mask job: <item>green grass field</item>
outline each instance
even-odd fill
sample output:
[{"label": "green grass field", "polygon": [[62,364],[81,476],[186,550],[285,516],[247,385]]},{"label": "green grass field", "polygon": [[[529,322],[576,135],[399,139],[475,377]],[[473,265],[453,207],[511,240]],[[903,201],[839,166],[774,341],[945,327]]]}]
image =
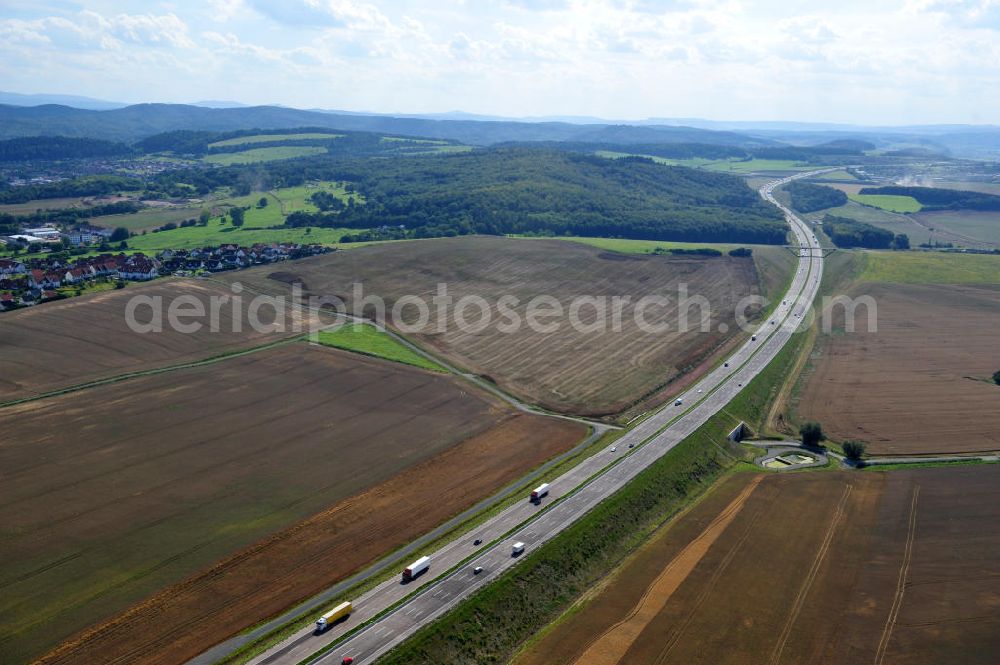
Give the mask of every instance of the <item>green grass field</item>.
[{"label": "green grass field", "polygon": [[201,207],[189,206],[180,207],[148,208],[135,213],[114,215],[108,215],[91,218],[89,222],[96,226],[108,228],[123,227],[135,232],[157,228],[169,222],[178,223],[191,219],[197,219],[201,212]]},{"label": "green grass field", "polygon": [[343,134],[325,133],[299,133],[297,134],[261,134],[234,138],[216,142],[209,144],[209,148],[225,147],[270,142],[279,142],[295,140],[324,139],[333,139],[342,138]]},{"label": "green grass field", "polygon": [[327,152],[326,148],[319,146],[277,146],[271,147],[256,148],[239,152],[222,153],[205,155],[204,162],[226,166],[236,164],[246,164],[281,160],[323,154]]},{"label": "green grass field", "polygon": [[129,248],[136,251],[155,252],[167,249],[188,249],[205,246],[216,246],[226,243],[234,243],[245,246],[257,243],[273,243],[277,242],[300,243],[317,243],[327,245],[335,245],[344,234],[357,233],[358,229],[332,228],[254,228],[249,225],[237,228],[216,218],[209,221],[208,225],[180,228],[174,230],[137,236],[128,241]]},{"label": "green grass field", "polygon": [[[364,203],[364,198],[358,193],[349,194],[345,188],[345,184],[325,181],[308,185],[276,189],[267,192],[257,191],[245,196],[224,198],[215,202],[215,207],[228,206],[250,207],[245,216],[245,226],[270,226],[282,224],[286,216],[297,211],[316,212],[317,208],[309,201],[309,197],[319,191],[326,191],[344,201],[353,196],[358,203]],[[256,207],[262,196],[268,198],[268,205],[263,208]]]},{"label": "green grass field", "polygon": [[807,170],[812,167],[808,165],[803,165],[793,160],[752,159],[747,161],[731,160],[715,160],[703,158],[677,159],[672,159],[648,155],[638,155],[631,153],[601,150],[595,153],[599,156],[610,158],[619,158],[629,156],[640,156],[647,157],[658,163],[667,165],[682,166],[736,174],[745,174],[760,171],[788,171]]},{"label": "green grass field", "polygon": [[874,282],[907,283],[961,284],[1000,284],[1000,255],[992,255],[928,252],[898,252],[864,251],[865,266],[861,274],[861,279]]},{"label": "green grass field", "polygon": [[791,171],[808,170],[815,167],[809,165],[805,165],[793,160],[783,160],[753,159],[748,161],[718,161],[706,167],[710,170],[716,171],[736,173],[747,173],[759,171]]},{"label": "green grass field", "polygon": [[[206,209],[215,210],[217,214],[205,227],[198,226],[133,237],[129,242],[131,248],[142,251],[156,251],[168,248],[181,249],[232,242],[251,244],[255,242],[316,242],[324,244],[335,244],[348,230],[342,229],[314,228],[308,235],[305,228],[284,229],[262,228],[282,225],[288,214],[298,211],[316,212],[317,208],[308,199],[316,191],[325,191],[345,201],[352,196],[361,203],[364,199],[360,194],[346,192],[345,183],[319,182],[308,185],[276,189],[268,192],[257,191],[245,196],[223,198],[203,204]],[[95,225],[111,228],[124,227],[134,232],[157,228],[168,222],[179,223],[186,220],[199,217],[203,206],[171,208],[153,208],[130,214],[98,217],[91,220]],[[249,207],[245,215],[244,227],[237,229],[231,226],[225,218],[229,206]],[[268,199],[268,205],[262,208],[257,206],[261,198]]]},{"label": "green grass field", "polygon": [[918,201],[911,196],[848,194],[849,199],[861,204],[878,208],[892,212],[901,213],[907,213],[918,212],[922,207]]},{"label": "green grass field", "polygon": [[401,344],[388,334],[371,325],[359,324],[346,324],[335,330],[318,332],[317,341],[321,344],[419,367],[433,371],[444,372],[444,368]]}]

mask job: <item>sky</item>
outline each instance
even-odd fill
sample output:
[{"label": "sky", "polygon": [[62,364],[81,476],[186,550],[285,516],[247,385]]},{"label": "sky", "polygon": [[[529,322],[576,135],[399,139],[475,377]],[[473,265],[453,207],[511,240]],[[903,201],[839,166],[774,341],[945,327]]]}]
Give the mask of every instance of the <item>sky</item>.
[{"label": "sky", "polygon": [[507,116],[594,116],[613,119],[700,118],[716,120],[789,120],[890,125],[933,123],[1000,124],[1000,0],[823,0],[742,2],[737,0],[125,0],[0,0],[0,91],[73,94],[129,103],[232,100],[244,103],[395,113],[467,112]]}]

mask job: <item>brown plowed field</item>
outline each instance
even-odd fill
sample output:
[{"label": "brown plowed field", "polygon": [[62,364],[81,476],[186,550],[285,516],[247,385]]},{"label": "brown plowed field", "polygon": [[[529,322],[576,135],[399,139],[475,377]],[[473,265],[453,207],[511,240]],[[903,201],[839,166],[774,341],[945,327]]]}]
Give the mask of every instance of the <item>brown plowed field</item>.
[{"label": "brown plowed field", "polygon": [[[443,375],[299,342],[207,365],[129,380],[0,409],[0,543],[0,662],[24,662],[88,626],[117,617],[48,661],[82,663],[137,662],[177,662],[327,586],[427,530],[581,439],[585,428],[574,423],[515,413],[491,396],[472,390]],[[156,593],[133,611],[118,614]]]},{"label": "brown plowed field", "polygon": [[[522,240],[488,237],[466,237],[379,245],[229,274],[227,278],[269,293],[286,293],[295,282],[312,296],[338,296],[352,309],[352,283],[363,283],[365,295],[378,295],[386,301],[389,323],[400,324],[391,318],[392,305],[405,294],[421,297],[431,306],[428,326],[416,338],[458,364],[495,380],[502,388],[549,409],[597,416],[621,413],[638,401],[656,394],[715,354],[736,333],[735,306],[742,297],[760,292],[753,259],[634,255],[608,252],[582,244],[553,240]],[[555,332],[537,332],[522,324],[515,332],[503,332],[497,325],[509,321],[500,314],[498,299],[506,294],[518,298],[519,304],[510,308],[524,322],[528,301],[538,295],[552,295],[567,309],[574,296],[608,297],[608,327],[600,332],[575,331],[566,317],[542,320],[560,324]],[[456,302],[465,295],[481,295],[491,306],[491,325],[481,332],[462,332],[451,318],[443,332],[438,331],[437,309],[429,302],[441,282]],[[691,307],[692,332],[679,333],[678,285],[687,284],[689,296],[702,295],[712,304],[710,332],[699,332],[700,309]],[[635,303],[648,294],[670,297],[669,305],[648,307],[645,317],[650,323],[669,323],[668,332],[643,332],[635,322]],[[623,307],[620,333],[611,329],[611,296],[630,296],[632,301]],[[593,306],[584,306],[578,316],[583,324],[598,320]],[[418,318],[415,306],[402,310],[402,321],[410,325]],[[465,315],[470,323],[479,321],[479,309],[471,305]],[[722,322],[729,328],[725,335],[717,331]]]},{"label": "brown plowed field", "polygon": [[[888,473],[854,472],[771,475],[754,488],[755,475],[736,475],[643,547],[578,611],[563,620],[513,661],[518,665],[709,664],[884,664],[993,663],[1000,644],[1000,509],[996,500],[1000,465],[942,469],[920,469]],[[665,575],[689,569],[684,579],[664,586]],[[722,534],[711,533],[728,520]]]},{"label": "brown plowed field", "polygon": [[[256,332],[249,325],[245,303],[239,315],[242,332],[234,332],[233,307],[227,306],[219,308],[219,333],[212,333],[207,328],[192,334],[177,333],[165,325],[162,333],[141,334],[130,331],[125,318],[126,303],[133,297],[161,298],[165,308],[178,295],[194,296],[208,309],[211,296],[233,295],[225,286],[197,280],[165,279],[150,283],[58,301],[4,314],[0,319],[0,402],[5,402],[117,375],[199,360],[289,337],[292,333]],[[141,306],[135,314],[139,322],[148,321],[149,309]],[[270,310],[262,308],[260,317],[267,323]],[[300,314],[289,312],[288,327]]]},{"label": "brown plowed field", "polygon": [[889,284],[865,284],[852,291],[852,295],[870,294],[878,304],[878,332],[867,332],[863,308],[857,333],[844,333],[842,317],[834,320],[834,334],[820,336],[819,355],[795,408],[800,420],[818,420],[835,440],[858,439],[865,441],[871,454],[892,455],[1000,451],[1000,389],[990,378],[1000,367],[1000,288],[988,286]]}]

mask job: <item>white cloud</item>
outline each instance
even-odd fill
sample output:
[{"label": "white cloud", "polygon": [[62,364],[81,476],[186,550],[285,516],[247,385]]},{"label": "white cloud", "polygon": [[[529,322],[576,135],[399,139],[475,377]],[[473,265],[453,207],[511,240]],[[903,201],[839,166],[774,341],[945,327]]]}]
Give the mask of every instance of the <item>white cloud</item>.
[{"label": "white cloud", "polygon": [[[620,117],[669,116],[747,117],[890,122],[979,119],[986,113],[1000,123],[1000,40],[996,40],[1000,0],[902,0],[896,5],[853,0],[796,7],[774,0],[539,0],[442,1],[382,0],[212,0],[208,3],[181,0],[138,14],[100,12],[102,0],[83,0],[89,9],[81,12],[50,9],[0,20],[0,69],[7,87],[86,94],[106,91],[80,89],[82,64],[95,69],[95,79],[128,83],[130,92],[148,99],[234,98],[244,101],[391,111],[436,111],[457,109],[515,115],[578,114]],[[152,66],[160,72],[154,79],[140,69]]]}]

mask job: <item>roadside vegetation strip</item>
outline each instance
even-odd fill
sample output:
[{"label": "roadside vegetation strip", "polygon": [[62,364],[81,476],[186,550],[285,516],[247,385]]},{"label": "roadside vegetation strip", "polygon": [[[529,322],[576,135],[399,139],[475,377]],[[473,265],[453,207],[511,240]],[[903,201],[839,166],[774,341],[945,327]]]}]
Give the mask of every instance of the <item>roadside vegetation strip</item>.
[{"label": "roadside vegetation strip", "polygon": [[315,339],[317,343],[362,354],[410,365],[437,372],[448,372],[445,368],[423,356],[417,354],[400,344],[387,333],[379,330],[373,325],[354,323],[346,323],[337,328],[318,332]]},{"label": "roadside vegetation strip", "polygon": [[224,353],[201,360],[123,374],[79,384],[56,390],[42,393],[32,396],[0,403],[0,409],[59,396],[70,393],[141,377],[155,375],[217,363],[226,360],[276,348],[302,340],[305,336],[299,335],[258,346]]}]

